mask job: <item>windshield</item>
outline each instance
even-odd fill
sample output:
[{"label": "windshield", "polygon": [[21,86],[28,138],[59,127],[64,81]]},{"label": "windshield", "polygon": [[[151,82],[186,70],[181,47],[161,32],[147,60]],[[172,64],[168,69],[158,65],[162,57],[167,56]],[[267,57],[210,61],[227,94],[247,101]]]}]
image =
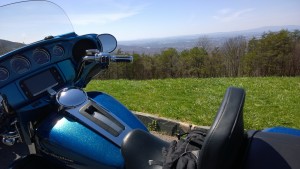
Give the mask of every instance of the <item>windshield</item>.
[{"label": "windshield", "polygon": [[47,1],[24,1],[1,6],[0,7],[0,55],[1,55],[26,45],[43,39],[48,36],[54,36],[74,32],[73,27],[68,17],[65,13],[64,10],[57,5],[51,2]]}]

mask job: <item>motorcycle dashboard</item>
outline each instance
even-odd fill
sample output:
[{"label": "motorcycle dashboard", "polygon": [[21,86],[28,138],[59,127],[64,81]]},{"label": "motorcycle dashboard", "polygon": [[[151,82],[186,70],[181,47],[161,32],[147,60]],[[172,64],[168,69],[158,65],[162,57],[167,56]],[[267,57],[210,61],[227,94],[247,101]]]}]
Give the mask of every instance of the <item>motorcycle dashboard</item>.
[{"label": "motorcycle dashboard", "polygon": [[0,88],[8,84],[17,80],[18,79],[26,77],[36,73],[40,70],[67,59],[73,59],[70,52],[70,48],[72,48],[72,41],[57,40],[59,41],[48,41],[50,42],[43,41],[32,44],[15,50],[9,53],[4,54],[0,58]]},{"label": "motorcycle dashboard", "polygon": [[59,36],[50,39],[42,40],[20,48],[5,54],[0,57],[0,93],[6,95],[10,104],[14,107],[23,105],[23,103],[29,102],[33,99],[46,95],[48,89],[54,88],[58,90],[61,87],[74,84],[74,81],[76,73],[76,69],[81,62],[82,57],[85,56],[85,51],[88,49],[98,49],[102,46],[98,43],[96,34],[91,34],[79,36],[74,33],[71,33]]},{"label": "motorcycle dashboard", "polygon": [[[37,97],[42,97],[46,95],[46,90],[53,87],[73,85],[76,77],[77,69],[81,63],[87,49],[98,49],[102,52],[102,44],[97,38],[97,34],[91,34],[79,36],[75,33],[72,24],[64,11],[57,4],[47,1],[23,1],[0,6],[0,16],[5,16],[0,18],[1,23],[6,23],[0,25],[1,29],[0,34],[0,93],[7,96],[9,104],[14,107],[18,107],[30,102]],[[93,64],[90,64],[87,70],[92,68]]]}]

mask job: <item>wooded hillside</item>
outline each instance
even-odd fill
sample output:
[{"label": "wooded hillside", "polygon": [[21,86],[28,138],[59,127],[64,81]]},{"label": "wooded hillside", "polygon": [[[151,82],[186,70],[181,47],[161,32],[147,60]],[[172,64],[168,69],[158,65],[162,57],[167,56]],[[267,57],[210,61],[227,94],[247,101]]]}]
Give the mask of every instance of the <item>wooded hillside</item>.
[{"label": "wooded hillside", "polygon": [[[285,30],[265,33],[259,38],[253,38],[248,41],[245,37],[241,36],[234,37],[227,40],[220,46],[213,46],[207,38],[200,38],[198,44],[194,48],[185,50],[180,52],[173,48],[169,48],[158,54],[150,56],[145,54],[140,55],[133,53],[126,53],[134,56],[134,62],[130,64],[126,63],[111,63],[110,68],[105,72],[99,75],[98,78],[105,79],[150,79],[173,78],[198,77],[229,77],[252,76],[300,76],[300,31],[298,30],[292,32]],[[116,54],[124,54],[120,48]]]}]

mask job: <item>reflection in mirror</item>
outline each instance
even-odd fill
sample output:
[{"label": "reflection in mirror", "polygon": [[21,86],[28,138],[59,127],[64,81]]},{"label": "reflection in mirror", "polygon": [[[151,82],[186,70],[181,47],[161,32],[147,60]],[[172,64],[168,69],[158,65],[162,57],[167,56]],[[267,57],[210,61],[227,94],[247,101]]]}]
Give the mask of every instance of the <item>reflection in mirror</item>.
[{"label": "reflection in mirror", "polygon": [[100,42],[102,46],[102,51],[105,52],[109,53],[115,50],[117,46],[117,42],[116,38],[112,35],[108,34],[100,34],[99,36],[98,34],[98,39]]}]

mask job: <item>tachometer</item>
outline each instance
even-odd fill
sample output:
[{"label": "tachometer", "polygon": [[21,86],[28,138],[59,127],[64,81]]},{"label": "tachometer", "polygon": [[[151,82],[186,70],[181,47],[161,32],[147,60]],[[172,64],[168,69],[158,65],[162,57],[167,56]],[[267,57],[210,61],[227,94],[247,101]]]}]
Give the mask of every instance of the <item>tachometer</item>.
[{"label": "tachometer", "polygon": [[30,64],[29,60],[22,56],[15,56],[10,62],[12,70],[18,74],[22,74],[30,70],[31,65]]},{"label": "tachometer", "polygon": [[0,81],[4,81],[8,79],[9,77],[9,72],[6,68],[0,67]]},{"label": "tachometer", "polygon": [[35,49],[33,52],[33,56],[32,54],[33,59],[37,64],[42,65],[48,63],[50,60],[50,55],[46,50],[42,49]]}]

